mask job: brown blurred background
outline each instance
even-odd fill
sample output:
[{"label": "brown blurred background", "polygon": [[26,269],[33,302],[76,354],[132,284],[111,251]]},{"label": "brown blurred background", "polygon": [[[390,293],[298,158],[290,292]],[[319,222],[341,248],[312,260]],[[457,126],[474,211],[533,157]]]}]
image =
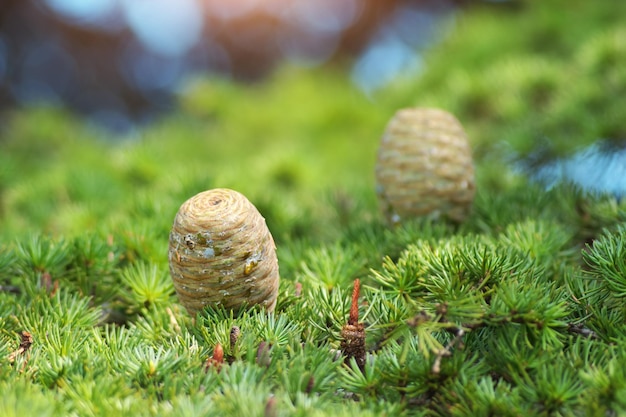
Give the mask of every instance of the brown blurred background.
[{"label": "brown blurred background", "polygon": [[419,68],[418,51],[432,43],[460,9],[471,2],[460,0],[184,0],[3,0],[0,4],[0,109],[44,102],[60,103],[110,128],[123,130],[131,124],[147,122],[173,105],[173,93],[189,76],[210,73],[244,82],[257,82],[267,76],[280,62],[287,61],[303,66],[336,65],[350,72],[355,83],[366,92],[372,91],[401,71]]}]

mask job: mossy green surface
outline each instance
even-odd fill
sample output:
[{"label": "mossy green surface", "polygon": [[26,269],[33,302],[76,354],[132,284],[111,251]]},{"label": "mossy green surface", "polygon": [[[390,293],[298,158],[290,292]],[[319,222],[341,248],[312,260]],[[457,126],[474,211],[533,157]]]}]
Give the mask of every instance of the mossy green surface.
[{"label": "mossy green surface", "polygon": [[[285,67],[263,84],[239,85],[217,79],[200,79],[190,83],[179,95],[180,110],[124,138],[113,138],[59,109],[41,107],[14,111],[4,116],[0,149],[0,416],[193,416],[512,415],[623,415],[626,411],[626,203],[608,195],[591,195],[565,185],[546,191],[510,166],[511,156],[547,147],[560,156],[601,139],[626,140],[626,24],[626,2],[555,1],[521,1],[472,7],[445,24],[450,31],[425,54],[424,72],[400,79],[368,98],[356,89],[341,68],[304,69]],[[167,269],[168,232],[180,204],[199,191],[225,186],[244,193],[264,215],[277,243],[281,277],[277,312],[207,310],[194,319],[178,304]],[[419,218],[394,228],[386,227],[378,210],[374,187],[374,165],[381,132],[396,109],[410,106],[438,106],[455,113],[468,132],[477,165],[477,195],[471,217],[459,226]],[[352,282],[361,278],[360,320],[366,324],[368,356],[364,372],[338,358],[341,329],[348,319]],[[228,361],[219,369],[205,364],[219,342]],[[22,332],[30,333],[33,342],[24,353],[19,350]],[[231,345],[231,327],[240,327],[240,337]]]}]

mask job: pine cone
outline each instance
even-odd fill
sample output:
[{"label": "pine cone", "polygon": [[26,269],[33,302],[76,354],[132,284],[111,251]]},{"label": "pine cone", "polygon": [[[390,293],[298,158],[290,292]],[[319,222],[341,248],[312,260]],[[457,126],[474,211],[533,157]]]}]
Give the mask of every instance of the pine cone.
[{"label": "pine cone", "polygon": [[387,125],[378,153],[376,169],[377,192],[382,211],[389,222],[396,223],[411,217],[429,216],[434,218],[445,217],[457,222],[463,221],[470,211],[475,192],[474,171],[470,147],[465,133],[460,123],[454,116],[443,110],[424,108],[409,108],[398,111]]},{"label": "pine cone", "polygon": [[274,241],[263,217],[249,200],[238,192],[227,189],[214,189],[200,193],[183,203],[176,215],[169,239],[169,256],[170,272],[180,301],[193,316],[206,305],[223,306],[228,309],[236,309],[244,305],[262,304],[269,311],[273,310],[276,304],[279,281],[278,265]]}]

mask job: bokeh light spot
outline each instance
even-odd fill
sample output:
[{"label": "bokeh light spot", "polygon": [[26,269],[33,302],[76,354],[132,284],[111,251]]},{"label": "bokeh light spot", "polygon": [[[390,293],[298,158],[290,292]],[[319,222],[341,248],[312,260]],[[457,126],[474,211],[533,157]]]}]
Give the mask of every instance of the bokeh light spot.
[{"label": "bokeh light spot", "polygon": [[237,0],[233,1],[213,0],[205,0],[203,4],[208,14],[222,20],[230,20],[239,18],[259,9],[264,2],[264,0]]},{"label": "bokeh light spot", "polygon": [[338,42],[338,37],[332,33],[321,33],[302,30],[295,30],[288,36],[278,38],[278,44],[281,51],[285,57],[302,65],[307,66],[313,66],[318,65],[326,61],[335,52]]},{"label": "bokeh light spot", "polygon": [[568,182],[588,191],[600,193],[609,193],[619,198],[623,198],[626,193],[626,149],[614,146],[608,141],[602,139],[597,142],[579,151],[567,158],[562,158],[551,161],[541,166],[530,169],[524,166],[524,163],[520,164],[522,171],[527,173],[531,178],[545,185],[548,190],[561,183]]},{"label": "bokeh light spot", "polygon": [[385,38],[380,39],[368,48],[362,56],[357,61],[352,72],[352,79],[363,91],[369,94],[386,84],[402,73],[417,72],[421,67],[421,57],[414,49],[409,47],[396,36],[390,36]]},{"label": "bokeh light spot", "polygon": [[346,0],[342,1],[330,0],[318,0],[314,2],[307,0],[296,0],[291,8],[291,13],[296,25],[302,25],[311,30],[318,32],[325,32],[338,33],[344,30],[354,22],[359,12],[359,8],[355,0]]},{"label": "bokeh light spot", "polygon": [[65,19],[75,24],[86,26],[97,26],[102,29],[113,31],[120,30],[123,26],[123,22],[115,18],[118,8],[118,0],[44,0],[49,8]]},{"label": "bokeh light spot", "polygon": [[169,90],[178,82],[183,72],[183,63],[181,60],[168,58],[151,53],[142,49],[136,44],[130,44],[122,54],[120,61],[122,73],[129,84],[136,86],[142,91],[161,90]]},{"label": "bokeh light spot", "polygon": [[124,12],[131,30],[144,45],[153,52],[166,56],[172,57],[181,56],[188,52],[199,40],[203,27],[202,11],[198,3],[194,0],[121,0]]},{"label": "bokeh light spot", "polygon": [[424,49],[435,41],[437,36],[442,17],[453,13],[454,9],[446,0],[419,7],[415,5],[407,5],[398,7],[381,28],[365,51],[359,58],[353,67],[352,74],[353,81],[365,92],[369,94],[387,84],[398,76],[405,74],[414,74],[420,71],[423,65],[421,54]]}]

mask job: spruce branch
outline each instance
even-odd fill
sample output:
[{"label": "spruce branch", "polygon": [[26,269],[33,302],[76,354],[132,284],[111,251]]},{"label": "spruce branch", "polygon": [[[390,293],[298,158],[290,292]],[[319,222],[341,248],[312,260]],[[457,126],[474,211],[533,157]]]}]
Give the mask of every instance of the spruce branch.
[{"label": "spruce branch", "polygon": [[47,271],[45,271],[40,274],[39,286],[45,290],[51,296],[55,295],[59,288],[59,280],[53,280],[51,274]]},{"label": "spruce branch", "polygon": [[267,342],[272,345],[281,346],[288,345],[293,339],[293,335],[300,335],[302,332],[302,325],[295,321],[290,321],[285,315],[267,314],[262,312],[254,315],[256,327],[256,332],[259,338]]},{"label": "spruce branch", "polygon": [[[311,343],[304,343],[290,347],[288,357],[283,357],[286,361],[283,366],[285,370],[280,375],[282,382],[281,386],[285,388],[291,399],[296,399],[299,395],[306,394],[314,394],[319,397],[326,395],[332,398],[336,393],[335,389],[337,385],[336,375],[339,368],[343,366],[343,362],[340,354],[337,358],[334,352],[328,348],[327,344],[321,346]],[[277,362],[282,359],[277,357]]]},{"label": "spruce branch", "polygon": [[155,264],[151,264],[142,262],[138,262],[121,271],[121,280],[124,285],[128,287],[129,291],[125,291],[123,295],[130,305],[137,309],[144,308],[149,308],[154,305],[165,304],[174,292],[172,281],[166,271]]},{"label": "spruce branch", "polygon": [[330,290],[345,284],[360,271],[364,262],[360,258],[360,254],[354,245],[341,245],[337,243],[332,246],[322,246],[318,248],[309,249],[304,253],[305,259],[301,264],[302,273],[307,282],[315,286],[323,286]]},{"label": "spruce branch", "polygon": [[321,343],[329,339],[337,340],[341,338],[341,331],[346,322],[345,311],[349,308],[349,301],[341,287],[335,288],[331,291],[324,287],[320,287],[306,293],[306,302],[310,302],[314,307],[309,309],[310,313],[306,319],[310,327],[314,332],[313,336],[317,341]]},{"label": "spruce branch", "polygon": [[69,244],[70,256],[70,261],[67,267],[67,277],[65,281],[73,286],[79,292],[84,295],[93,297],[94,301],[100,303],[110,301],[119,296],[119,287],[115,273],[115,268],[119,266],[118,257],[115,252],[113,235],[104,236],[94,233],[88,233],[74,238]]},{"label": "spruce branch", "polygon": [[56,241],[39,235],[35,235],[29,240],[18,243],[16,252],[17,260],[17,271],[26,275],[38,275],[49,274],[51,279],[60,275],[69,261],[68,256],[70,252],[66,241],[62,240]]},{"label": "spruce branch", "polygon": [[582,252],[583,258],[593,277],[599,281],[614,298],[626,298],[626,227],[621,224],[614,233],[605,232],[602,236],[595,240],[592,246],[588,245],[585,251]]}]

